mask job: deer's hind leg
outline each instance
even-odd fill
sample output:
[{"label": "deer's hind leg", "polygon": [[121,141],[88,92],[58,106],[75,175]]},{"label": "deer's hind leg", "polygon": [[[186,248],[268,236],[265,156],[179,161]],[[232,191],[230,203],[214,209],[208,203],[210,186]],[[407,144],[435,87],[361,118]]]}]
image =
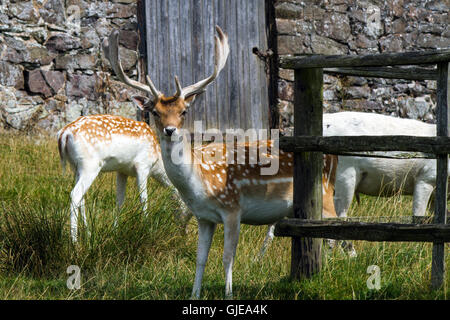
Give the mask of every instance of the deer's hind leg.
[{"label": "deer's hind leg", "polygon": [[82,167],[84,168],[77,169],[75,186],[71,193],[71,205],[70,209],[71,223],[71,234],[73,242],[77,242],[77,234],[78,214],[80,210],[85,226],[87,226],[87,221],[86,217],[84,200],[84,196],[92,184],[95,179],[98,175],[100,171],[100,167]]}]

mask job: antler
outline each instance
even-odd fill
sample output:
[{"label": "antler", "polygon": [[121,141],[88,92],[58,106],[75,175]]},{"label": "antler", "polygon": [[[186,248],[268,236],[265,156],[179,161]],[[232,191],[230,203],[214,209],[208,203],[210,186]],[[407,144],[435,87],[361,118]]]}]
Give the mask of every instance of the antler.
[{"label": "antler", "polygon": [[[223,32],[219,26],[215,26],[219,36],[215,36],[215,58],[214,71],[211,76],[185,88],[182,88],[176,75],[175,78],[176,86],[177,90],[173,98],[177,98],[181,96],[184,98],[204,92],[206,87],[217,78],[218,75],[225,65],[229,53],[228,36]],[[147,92],[157,98],[161,97],[163,95],[156,88],[148,75],[146,77],[148,85],[146,85],[128,78],[124,72],[119,57],[118,44],[119,30],[113,30],[108,38],[103,40],[102,45],[103,50],[106,57],[110,62],[112,68],[121,81],[134,88]]]},{"label": "antler", "polygon": [[[219,36],[215,36],[215,60],[214,71],[211,76],[185,88],[181,89],[181,95],[184,99],[192,95],[204,92],[206,87],[217,78],[218,75],[225,65],[229,52],[228,36],[223,32],[219,26],[216,26],[216,30]],[[179,90],[180,86],[177,76],[175,79],[177,86],[177,93]]]},{"label": "antler", "polygon": [[131,79],[127,76],[123,70],[120,60],[119,55],[119,42],[118,40],[119,36],[119,32],[117,29],[112,31],[109,37],[104,39],[102,43],[102,48],[105,56],[109,61],[113,70],[120,80],[126,84],[134,88],[148,93],[152,95],[157,99],[161,94],[155,87],[148,76],[147,77],[148,86],[139,82]]}]

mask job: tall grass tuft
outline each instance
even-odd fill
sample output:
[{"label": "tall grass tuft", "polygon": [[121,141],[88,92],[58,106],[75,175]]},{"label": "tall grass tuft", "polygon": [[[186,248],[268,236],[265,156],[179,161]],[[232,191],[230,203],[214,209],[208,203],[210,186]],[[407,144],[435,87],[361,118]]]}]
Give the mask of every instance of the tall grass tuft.
[{"label": "tall grass tuft", "polygon": [[108,261],[118,261],[139,262],[151,255],[163,251],[183,247],[183,231],[173,218],[178,208],[178,203],[173,200],[172,190],[159,187],[154,184],[150,184],[150,192],[158,194],[151,203],[149,212],[144,213],[138,199],[128,202],[120,211],[114,207],[102,209],[98,201],[91,202],[86,209],[88,223],[85,227],[79,214],[79,239],[77,243],[72,243],[69,234],[69,214],[67,209],[49,205],[35,204],[28,202],[4,205],[0,217],[0,265],[5,271],[25,273],[35,276],[51,276],[69,265],[76,264],[87,270],[92,270]]},{"label": "tall grass tuft", "polygon": [[68,236],[65,230],[65,226],[68,216],[66,211],[49,206],[36,206],[30,203],[25,202],[7,206],[3,205],[0,217],[0,266],[4,271],[15,272],[25,272],[35,276],[49,276],[59,269],[66,259],[68,254]]}]

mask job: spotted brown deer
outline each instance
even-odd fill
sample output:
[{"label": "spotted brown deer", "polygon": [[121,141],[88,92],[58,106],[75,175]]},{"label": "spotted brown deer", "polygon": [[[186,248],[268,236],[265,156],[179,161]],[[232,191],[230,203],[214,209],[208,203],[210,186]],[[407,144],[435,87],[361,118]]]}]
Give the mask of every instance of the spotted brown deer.
[{"label": "spotted brown deer", "polygon": [[[334,201],[333,197],[334,193],[334,186],[336,178],[336,173],[338,161],[338,157],[336,155],[332,155],[324,154],[323,159],[322,189],[323,191],[323,205],[322,218],[338,218],[334,206]],[[260,251],[259,257],[262,258],[274,237],[275,224],[270,225],[267,233],[262,247]],[[344,249],[348,250],[350,256],[356,256],[356,252],[351,243],[343,243]],[[330,247],[334,247],[336,241],[332,240],[328,240],[328,244]]]},{"label": "spotted brown deer", "polygon": [[[160,148],[156,134],[146,123],[132,120],[120,116],[108,115],[92,115],[81,117],[67,125],[58,132],[58,144],[61,161],[63,168],[68,161],[75,172],[75,185],[71,193],[71,204],[70,208],[71,224],[71,235],[73,243],[77,241],[78,212],[80,212],[86,226],[86,218],[84,202],[84,196],[97,176],[101,172],[115,171],[117,184],[116,198],[117,206],[121,207],[124,200],[128,176],[135,176],[144,213],[147,211],[147,181],[149,176],[156,178],[159,182],[166,186],[170,184],[162,164]],[[185,224],[192,214],[185,209],[184,204],[180,203],[183,213],[179,216]]]},{"label": "spotted brown deer", "polygon": [[[239,236],[241,223],[256,225],[269,225],[293,213],[293,153],[278,152],[274,140],[262,140],[251,142],[239,142],[230,146],[225,143],[213,143],[192,149],[191,145],[183,135],[182,129],[185,117],[196,97],[205,91],[207,86],[214,81],[225,65],[229,53],[228,36],[216,25],[214,72],[210,76],[186,87],[181,86],[179,79],[175,76],[176,92],[173,96],[166,96],[157,89],[148,75],[146,84],[140,83],[127,77],[123,70],[118,54],[118,31],[114,30],[103,43],[103,49],[119,79],[130,86],[145,92],[152,98],[137,96],[132,97],[133,102],[140,108],[150,111],[153,115],[160,139],[162,159],[168,177],[198,221],[198,242],[195,279],[191,297],[198,298],[200,294],[202,279],[216,225],[222,223],[224,227],[224,246],[223,261],[226,279],[225,292],[226,297],[232,297],[232,267]],[[279,165],[274,174],[261,174],[275,163]],[[244,161],[235,161],[234,156],[240,148]],[[254,148],[265,151],[259,154],[258,160],[252,158]],[[263,158],[270,159],[268,164]]]}]

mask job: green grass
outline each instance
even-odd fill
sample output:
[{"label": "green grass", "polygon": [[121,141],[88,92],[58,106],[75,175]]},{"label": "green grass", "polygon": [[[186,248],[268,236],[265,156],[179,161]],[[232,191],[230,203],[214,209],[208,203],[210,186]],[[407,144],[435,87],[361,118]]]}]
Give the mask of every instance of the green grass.
[{"label": "green grass", "polygon": [[[25,136],[0,132],[0,299],[189,299],[192,288],[195,270],[197,231],[195,218],[189,221],[186,235],[175,218],[180,209],[172,197],[172,190],[164,188],[150,179],[149,186],[150,208],[146,217],[142,214],[134,181],[130,179],[124,208],[118,213],[115,207],[115,177],[111,174],[102,174],[94,183],[87,195],[86,201],[90,238],[81,223],[79,244],[74,247],[69,240],[69,197],[73,182],[73,175],[70,170],[63,174],[59,162],[56,141],[48,138],[34,139]],[[351,259],[339,247],[332,250],[324,248],[322,271],[311,279],[295,282],[289,281],[290,253],[290,238],[276,238],[261,262],[256,259],[267,228],[243,225],[233,273],[233,290],[235,299],[449,299],[448,271],[444,287],[437,291],[430,291],[431,243],[374,243],[359,241],[354,242],[359,257]],[[411,197],[374,198],[362,196],[360,205],[353,204],[349,216],[371,216],[375,221],[387,216],[394,221],[411,214]],[[223,228],[219,225],[214,238],[203,282],[202,299],[222,299],[224,295],[224,275],[222,262]],[[65,272],[70,265],[78,265],[81,270],[81,289],[69,290],[65,284],[69,275]],[[366,283],[369,276],[366,268],[371,265],[379,265],[381,272],[381,290],[368,290]],[[119,215],[119,222],[116,228],[112,224],[115,213]],[[446,250],[446,264],[450,267],[450,256]]]}]

